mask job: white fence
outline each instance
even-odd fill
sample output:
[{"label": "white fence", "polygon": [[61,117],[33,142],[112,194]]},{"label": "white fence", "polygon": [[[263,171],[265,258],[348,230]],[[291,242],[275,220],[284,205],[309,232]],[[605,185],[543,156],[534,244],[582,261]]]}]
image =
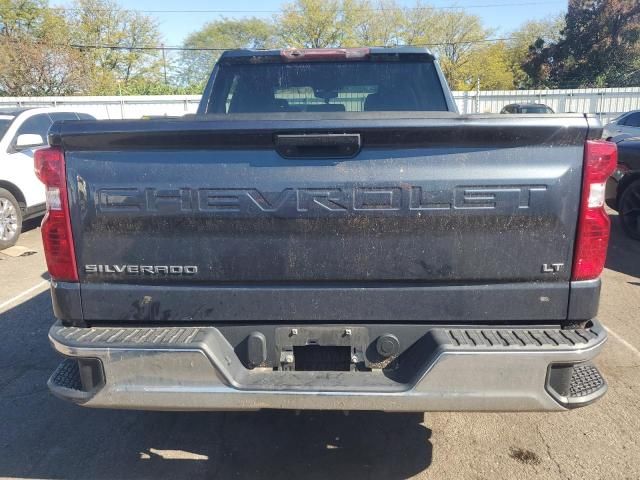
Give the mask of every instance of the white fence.
[{"label": "white fence", "polygon": [[66,107],[74,111],[89,113],[99,119],[120,119],[124,118],[133,119],[149,115],[160,116],[179,116],[189,113],[195,113],[200,99],[200,95],[151,95],[149,96],[83,96],[39,97],[0,97],[0,109],[23,107],[54,106]]},{"label": "white fence", "polygon": [[511,103],[542,103],[548,105],[557,113],[589,113],[597,115],[604,124],[625,112],[640,109],[640,87],[630,87],[626,88],[578,89],[550,90],[481,91],[478,96],[476,92],[453,92],[461,113],[499,113],[503,107]]},{"label": "white fence", "polygon": [[[597,115],[604,124],[622,113],[640,108],[640,87],[626,88],[551,90],[480,91],[479,95],[475,92],[453,92],[461,113],[499,113],[502,108],[511,103],[544,103],[559,113],[589,113]],[[19,107],[52,106],[66,106],[75,110],[92,114],[101,119],[138,118],[147,115],[161,115],[178,116],[195,112],[200,99],[200,95],[177,95],[173,96],[157,96],[53,97],[0,97],[0,109]]]}]

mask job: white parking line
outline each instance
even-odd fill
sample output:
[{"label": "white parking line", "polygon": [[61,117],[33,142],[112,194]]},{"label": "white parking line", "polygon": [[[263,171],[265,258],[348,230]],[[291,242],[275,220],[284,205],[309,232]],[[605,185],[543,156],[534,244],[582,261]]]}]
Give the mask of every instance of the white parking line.
[{"label": "white parking line", "polygon": [[612,330],[608,327],[606,327],[606,329],[610,335],[612,335],[617,340],[634,353],[635,355],[640,356],[640,350],[639,350],[631,344],[628,342],[621,336]]},{"label": "white parking line", "polygon": [[49,280],[45,280],[13,297],[6,301],[0,304],[0,310],[2,310],[6,307],[13,304],[25,296],[36,290],[40,289],[44,286],[49,284]]}]

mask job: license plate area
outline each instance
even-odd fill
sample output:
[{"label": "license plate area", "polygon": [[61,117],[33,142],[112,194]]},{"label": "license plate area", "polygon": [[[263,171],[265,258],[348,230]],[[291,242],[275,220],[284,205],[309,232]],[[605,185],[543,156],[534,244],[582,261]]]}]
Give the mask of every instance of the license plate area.
[{"label": "license plate area", "polygon": [[350,371],[351,367],[351,348],[348,346],[330,346],[308,345],[306,346],[294,346],[293,348],[295,371]]},{"label": "license plate area", "polygon": [[280,327],[276,329],[276,344],[280,361],[278,366],[278,370],[291,371],[355,371],[364,369],[365,352],[369,341],[369,335],[367,327],[303,326],[298,327]]}]

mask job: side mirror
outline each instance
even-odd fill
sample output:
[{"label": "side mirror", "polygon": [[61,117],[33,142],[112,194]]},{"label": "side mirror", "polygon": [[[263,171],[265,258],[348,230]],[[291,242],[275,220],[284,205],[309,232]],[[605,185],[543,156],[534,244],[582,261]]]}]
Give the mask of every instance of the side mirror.
[{"label": "side mirror", "polygon": [[42,146],[46,143],[41,135],[35,134],[22,134],[17,137],[15,145],[17,149],[25,149],[35,147]]}]

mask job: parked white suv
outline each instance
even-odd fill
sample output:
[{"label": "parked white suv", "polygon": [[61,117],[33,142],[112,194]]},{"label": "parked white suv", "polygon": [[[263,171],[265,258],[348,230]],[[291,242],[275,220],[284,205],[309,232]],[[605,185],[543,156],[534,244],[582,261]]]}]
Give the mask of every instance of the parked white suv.
[{"label": "parked white suv", "polygon": [[33,158],[34,150],[47,144],[47,133],[54,121],[94,119],[91,115],[69,111],[61,108],[50,107],[13,110],[0,110],[0,251],[15,244],[21,232],[23,220],[42,215],[45,210],[45,188],[34,172]]},{"label": "parked white suv", "polygon": [[605,125],[602,138],[607,139],[613,138],[623,134],[634,136],[640,136],[640,109],[623,114],[611,122]]}]

